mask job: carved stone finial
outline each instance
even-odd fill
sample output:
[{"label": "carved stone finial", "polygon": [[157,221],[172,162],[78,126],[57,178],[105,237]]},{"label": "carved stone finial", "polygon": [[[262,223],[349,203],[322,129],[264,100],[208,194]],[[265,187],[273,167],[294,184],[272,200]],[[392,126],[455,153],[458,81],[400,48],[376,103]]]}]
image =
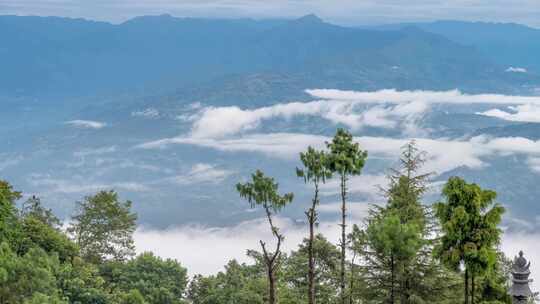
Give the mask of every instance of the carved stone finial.
[{"label": "carved stone finial", "polygon": [[525,304],[529,299],[536,295],[530,290],[529,284],[532,280],[529,279],[530,271],[530,263],[525,259],[523,251],[519,251],[519,257],[514,257],[514,262],[512,268],[513,284],[510,291],[514,304]]}]

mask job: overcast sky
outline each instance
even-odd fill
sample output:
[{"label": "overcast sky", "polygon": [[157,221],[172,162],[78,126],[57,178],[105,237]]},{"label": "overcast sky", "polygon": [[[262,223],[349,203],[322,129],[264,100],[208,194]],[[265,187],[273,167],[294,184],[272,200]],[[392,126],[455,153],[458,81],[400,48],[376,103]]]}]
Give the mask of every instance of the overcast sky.
[{"label": "overcast sky", "polygon": [[171,14],[175,16],[235,18],[241,17],[264,18],[292,18],[314,13],[329,22],[350,25],[357,25],[445,19],[521,23],[540,28],[540,0],[453,0],[449,1],[435,0],[277,0],[0,0],[0,14],[82,17],[90,19],[121,22],[138,15]]}]

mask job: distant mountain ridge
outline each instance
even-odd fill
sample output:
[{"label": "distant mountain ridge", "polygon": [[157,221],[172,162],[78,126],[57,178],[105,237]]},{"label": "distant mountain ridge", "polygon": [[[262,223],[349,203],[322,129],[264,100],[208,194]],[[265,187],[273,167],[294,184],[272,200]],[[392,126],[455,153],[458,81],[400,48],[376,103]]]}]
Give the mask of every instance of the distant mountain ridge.
[{"label": "distant mountain ridge", "polygon": [[473,46],[483,53],[494,62],[509,67],[517,67],[526,69],[529,72],[540,73],[540,60],[537,58],[540,53],[540,29],[532,28],[524,25],[512,23],[474,22],[468,22],[448,20],[425,23],[416,23],[394,24],[376,27],[387,30],[397,30],[408,27],[415,27],[425,31],[444,36],[451,40],[464,45]]},{"label": "distant mountain ridge", "polygon": [[285,74],[297,79],[294,85],[362,89],[376,89],[392,87],[400,89],[452,89],[510,92],[515,89],[540,84],[539,75],[532,73],[506,73],[506,67],[488,58],[474,47],[466,46],[437,33],[416,27],[407,27],[383,31],[372,29],[347,28],[326,23],[316,16],[310,15],[294,20],[277,20],[257,21],[249,19],[227,20],[182,18],[164,15],[138,17],[117,25],[86,20],[51,17],[32,17],[0,16],[0,36],[4,38],[0,50],[0,64],[3,68],[0,78],[0,96],[49,96],[62,98],[100,93],[125,91],[146,86],[167,89],[202,84],[233,75],[247,77],[251,75],[274,75]]}]

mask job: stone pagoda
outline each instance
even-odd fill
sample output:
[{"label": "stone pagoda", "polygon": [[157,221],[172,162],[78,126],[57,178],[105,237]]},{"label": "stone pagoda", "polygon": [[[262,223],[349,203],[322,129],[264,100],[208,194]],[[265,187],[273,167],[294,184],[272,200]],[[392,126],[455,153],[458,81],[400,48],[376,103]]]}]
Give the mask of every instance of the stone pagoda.
[{"label": "stone pagoda", "polygon": [[529,284],[533,279],[529,279],[530,271],[530,263],[524,257],[523,251],[519,251],[519,257],[515,257],[514,262],[512,268],[512,280],[513,284],[510,290],[510,295],[512,296],[513,304],[522,304],[531,303],[528,301],[536,295],[531,291]]}]

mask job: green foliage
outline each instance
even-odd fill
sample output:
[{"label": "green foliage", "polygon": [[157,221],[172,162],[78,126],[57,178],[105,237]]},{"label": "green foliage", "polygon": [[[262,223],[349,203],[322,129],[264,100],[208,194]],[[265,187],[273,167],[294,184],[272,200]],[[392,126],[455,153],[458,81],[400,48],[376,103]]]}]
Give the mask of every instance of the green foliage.
[{"label": "green foliage", "polygon": [[237,190],[242,198],[247,199],[251,206],[259,205],[263,207],[272,233],[276,240],[276,245],[274,251],[268,251],[266,243],[261,240],[260,243],[262,248],[264,261],[267,270],[268,290],[268,304],[275,304],[277,300],[276,297],[277,292],[276,287],[276,273],[279,269],[282,254],[281,251],[281,246],[284,236],[279,231],[278,227],[276,227],[273,221],[273,216],[285,206],[293,200],[293,193],[289,193],[282,195],[278,194],[278,185],[273,178],[265,176],[259,169],[252,176],[252,181],[244,184],[238,183]]},{"label": "green foliage", "polygon": [[332,177],[332,173],[328,167],[328,155],[323,151],[317,151],[311,147],[308,147],[308,151],[300,154],[300,159],[305,169],[296,169],[297,176],[303,178],[305,183],[313,182],[314,188],[314,194],[311,207],[306,211],[309,227],[309,237],[307,243],[308,258],[307,262],[308,266],[308,271],[307,275],[308,281],[308,288],[307,292],[308,296],[308,303],[313,304],[315,303],[315,261],[314,248],[315,228],[318,218],[318,214],[316,209],[320,202],[319,199],[319,183],[324,183],[327,179]]},{"label": "green foliage", "polygon": [[293,200],[293,193],[288,193],[282,196],[278,194],[278,189],[279,185],[270,177],[266,177],[262,171],[258,170],[251,176],[253,181],[242,184],[237,184],[236,188],[242,198],[246,198],[253,208],[256,205],[261,205],[266,209],[276,212],[280,210]]},{"label": "green foliage", "polygon": [[54,214],[51,209],[45,208],[42,204],[40,198],[35,196],[33,196],[22,204],[21,213],[21,218],[33,218],[40,221],[44,224],[57,229],[61,227],[62,225],[61,221]]},{"label": "green foliage", "polygon": [[436,215],[441,221],[443,232],[442,243],[437,252],[439,257],[450,267],[457,269],[462,261],[469,268],[473,268],[478,272],[489,269],[496,262],[496,252],[493,247],[498,244],[501,232],[498,226],[505,208],[497,204],[488,210],[490,206],[494,204],[496,193],[489,190],[484,190],[475,184],[469,184],[459,177],[454,177],[449,179],[443,190],[446,201],[436,204]]},{"label": "green foliage", "polygon": [[21,197],[21,193],[13,190],[12,186],[8,182],[0,180],[0,243],[6,242],[13,248],[17,250],[19,245],[19,241],[21,236],[20,225],[17,216],[17,210],[14,203]]},{"label": "green foliage", "polygon": [[78,255],[78,248],[67,236],[60,228],[61,224],[60,220],[53,214],[51,210],[43,207],[39,198],[34,196],[22,204],[22,209],[20,213],[19,223],[21,228],[21,236],[19,250],[19,254],[24,254],[31,248],[40,248],[49,253],[57,253],[61,262],[69,260]]},{"label": "green foliage", "polygon": [[228,263],[225,267],[225,272],[220,272],[214,276],[205,277],[198,275],[194,277],[189,286],[188,297],[194,304],[226,304],[230,303],[245,304],[261,304],[265,302],[266,286],[266,282],[260,268],[243,264],[239,264],[233,260]]},{"label": "green foliage", "polygon": [[[336,291],[339,285],[338,281],[340,252],[338,248],[327,240],[323,235],[319,234],[313,239],[313,244],[315,287],[315,298],[317,303],[334,303],[337,295]],[[283,264],[283,280],[285,285],[296,291],[298,299],[304,301],[300,303],[308,303],[307,295],[308,283],[307,279],[309,270],[307,266],[309,255],[309,240],[305,238],[297,250],[292,252]]]},{"label": "green foliage", "polygon": [[62,291],[63,295],[70,300],[70,303],[85,304],[105,304],[110,302],[109,299],[110,297],[109,292],[106,287],[108,283],[100,275],[98,266],[84,261],[84,260],[79,257],[75,257],[70,263],[64,263],[61,268],[57,277],[58,285]]},{"label": "green foliage", "polygon": [[19,200],[22,196],[21,192],[15,191],[11,185],[6,181],[1,180],[3,181],[0,181],[0,201],[3,203],[11,203],[11,205],[14,205],[17,200]]},{"label": "green foliage", "polygon": [[58,296],[53,296],[47,295],[40,293],[36,293],[31,297],[33,298],[24,301],[23,303],[26,304],[67,304],[68,302],[57,297]]},{"label": "green foliage", "polygon": [[509,288],[509,279],[511,275],[512,261],[505,256],[503,252],[497,251],[497,262],[493,268],[488,271],[485,275],[479,278],[478,287],[479,291],[476,300],[480,303],[491,303],[512,304],[512,299],[508,292]]},{"label": "green foliage", "polygon": [[460,178],[454,177],[449,180],[443,190],[443,194],[446,198],[446,202],[437,204],[436,208],[437,214],[443,225],[444,236],[442,245],[439,252],[440,257],[451,267],[456,268],[462,260],[468,268],[473,268],[477,273],[488,269],[495,263],[496,253],[493,247],[499,242],[500,230],[496,227],[500,222],[504,210],[502,206],[496,204],[491,210],[485,211],[493,202],[496,196],[495,191],[483,190],[476,184],[468,184]]},{"label": "green foliage", "polygon": [[113,191],[102,191],[95,195],[86,197],[83,202],[78,202],[78,212],[73,218],[71,225],[68,230],[73,236],[75,241],[80,248],[82,256],[90,261],[98,263],[106,260],[110,258],[117,260],[124,260],[134,255],[134,242],[132,236],[136,228],[136,223],[137,215],[131,212],[131,201],[119,202],[117,193]]},{"label": "green foliage", "polygon": [[187,270],[174,260],[163,260],[150,253],[145,253],[132,260],[128,260],[133,250],[132,234],[135,229],[136,215],[130,212],[131,202],[119,202],[115,191],[101,192],[85,199],[84,203],[79,203],[80,211],[74,218],[70,231],[84,248],[82,258],[77,245],[62,231],[59,219],[50,210],[43,207],[39,198],[33,197],[24,203],[20,212],[15,206],[15,201],[22,196],[6,182],[0,182],[0,222],[2,241],[0,245],[0,303],[23,304],[121,304],[125,303],[152,304],[178,304],[185,303],[183,299],[187,283]]},{"label": "green foliage", "polygon": [[21,219],[22,236],[20,252],[23,253],[27,252],[30,248],[41,248],[49,253],[54,253],[58,254],[60,261],[64,262],[73,258],[78,255],[78,247],[69,239],[67,235],[59,230],[52,227],[38,218],[28,214],[26,218]]},{"label": "green foliage", "polygon": [[382,281],[386,282],[379,289],[385,292],[383,296],[393,304],[406,290],[406,280],[409,267],[422,245],[421,230],[415,223],[402,223],[400,218],[396,213],[389,212],[371,220],[367,229],[366,236],[370,247],[374,252],[371,256],[367,257],[368,263],[371,267],[370,272],[372,276],[371,280]]},{"label": "green foliage", "polygon": [[119,304],[147,304],[143,296],[138,290],[134,289],[123,295],[121,297]]},{"label": "green foliage", "polygon": [[341,234],[340,245],[341,249],[340,268],[340,285],[341,303],[345,304],[346,290],[345,281],[346,245],[346,211],[347,181],[349,176],[359,175],[365,164],[367,156],[367,152],[360,149],[359,144],[353,142],[353,137],[351,133],[339,127],[331,142],[326,143],[329,153],[328,160],[326,163],[327,168],[332,172],[338,173],[340,177],[340,190],[342,203],[341,212]]},{"label": "green foliage", "polygon": [[[164,260],[155,256],[151,253],[147,252],[140,255],[135,258],[124,263],[118,262],[107,262],[104,266],[107,274],[106,277],[111,284],[112,289],[130,294],[136,292],[141,295],[146,303],[151,304],[180,304],[186,290],[187,282],[187,270],[176,261],[168,259]],[[137,296],[131,295],[132,299]]]},{"label": "green foliage", "polygon": [[22,303],[26,301],[36,301],[36,297],[43,295],[48,295],[53,299],[61,293],[57,288],[55,275],[58,271],[60,264],[56,256],[49,256],[43,250],[32,248],[24,256],[19,256],[11,250],[10,246],[5,242],[0,245],[0,303]]},{"label": "green foliage", "polygon": [[365,300],[395,303],[446,303],[454,301],[456,278],[433,259],[431,253],[436,242],[434,222],[427,207],[422,204],[422,197],[427,189],[430,173],[419,173],[425,160],[425,153],[418,150],[413,140],[403,147],[399,167],[391,169],[388,176],[389,184],[388,189],[382,189],[388,200],[386,206],[372,206],[365,231],[355,225],[349,237],[351,241],[351,250],[361,258],[361,262],[356,267],[362,270],[367,288],[354,289],[350,292],[356,299],[361,298]]},{"label": "green foliage", "polygon": [[402,223],[400,217],[396,214],[387,213],[384,217],[375,219],[369,226],[367,230],[367,236],[370,244],[376,251],[393,259],[397,262],[398,261],[406,262],[412,259],[422,245],[422,241],[420,238],[420,229],[416,224]]},{"label": "green foliage", "polygon": [[428,233],[429,227],[426,227],[429,221],[427,214],[426,207],[422,205],[421,201],[424,194],[428,189],[427,185],[433,173],[419,173],[425,163],[426,153],[418,149],[414,140],[402,147],[399,167],[390,169],[390,173],[388,176],[389,184],[388,189],[382,189],[388,200],[387,208],[398,214],[402,223],[416,223],[422,231],[422,234]]},{"label": "green foliage", "polygon": [[[435,254],[444,264],[457,271],[462,263],[465,268],[465,302],[468,302],[468,279],[470,274],[473,283],[475,277],[489,274],[497,265],[497,252],[496,247],[499,242],[501,231],[498,227],[505,209],[501,205],[494,203],[496,192],[489,190],[485,190],[475,184],[470,184],[458,177],[451,177],[443,189],[443,195],[446,201],[435,204],[436,214],[441,223],[443,235],[441,239],[441,244],[436,249]],[[473,300],[476,295],[472,294]]]},{"label": "green foliage", "polygon": [[300,153],[300,159],[304,167],[304,169],[297,168],[296,171],[298,177],[303,178],[305,183],[311,182],[317,184],[320,182],[324,182],[328,179],[332,177],[332,172],[328,166],[329,158],[328,154],[324,151],[318,151],[311,147],[308,147],[308,151]]},{"label": "green foliage", "polygon": [[327,146],[329,150],[329,160],[327,165],[330,171],[338,173],[341,175],[359,175],[365,163],[367,156],[367,152],[360,149],[359,144],[353,142],[353,137],[351,133],[341,128],[339,128],[336,133],[331,142],[327,143]]}]

